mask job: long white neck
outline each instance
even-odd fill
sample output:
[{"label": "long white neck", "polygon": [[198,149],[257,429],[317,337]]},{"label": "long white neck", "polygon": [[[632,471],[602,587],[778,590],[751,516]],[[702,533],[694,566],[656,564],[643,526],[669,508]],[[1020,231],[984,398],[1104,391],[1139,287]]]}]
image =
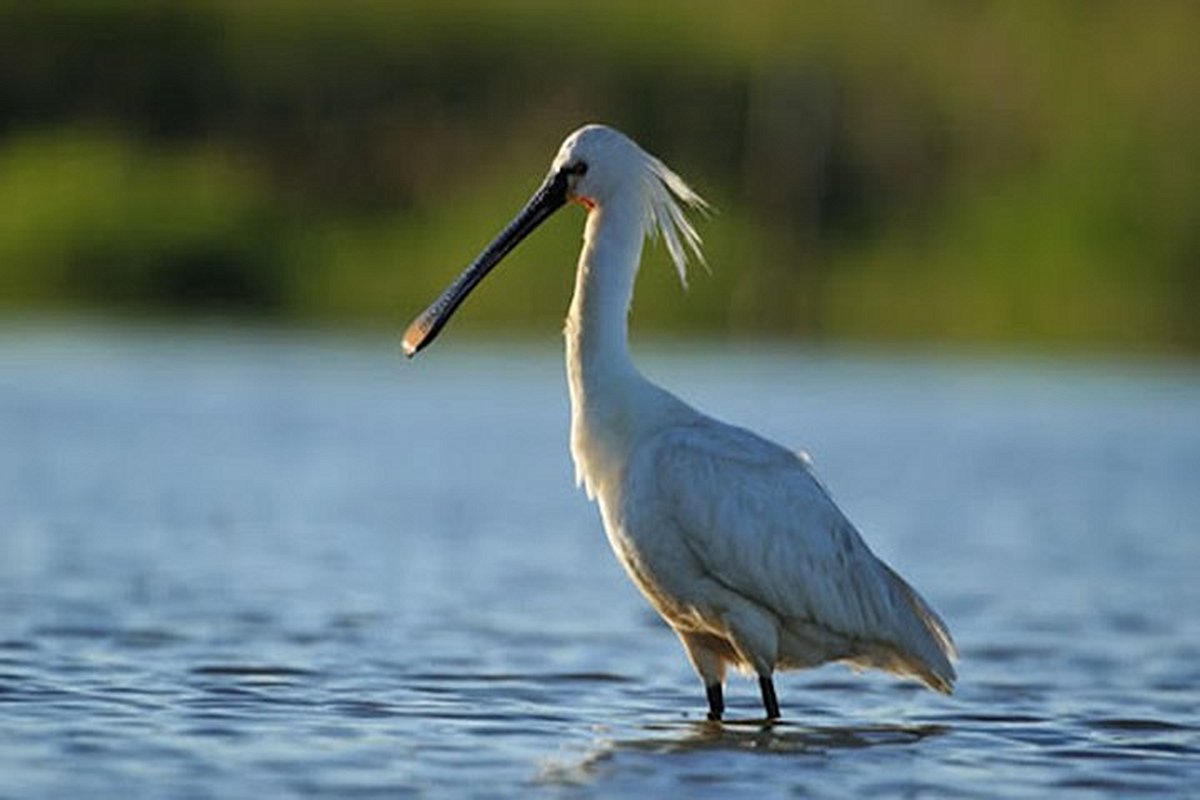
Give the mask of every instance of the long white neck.
[{"label": "long white neck", "polygon": [[633,365],[628,346],[628,317],[645,235],[637,202],[615,202],[594,208],[589,213],[577,271],[575,290],[565,326],[567,372],[572,410],[571,448],[578,479],[593,496],[599,491],[624,454],[624,446],[633,432],[634,415],[628,413],[637,396],[643,395],[648,384]]},{"label": "long white neck", "polygon": [[577,378],[585,384],[614,377],[613,373],[634,371],[628,348],[628,318],[636,276],[643,248],[644,234],[640,219],[630,204],[615,203],[607,207],[597,207],[589,212],[584,235],[584,243],[578,263],[574,293],[566,323],[567,367],[573,386]]}]

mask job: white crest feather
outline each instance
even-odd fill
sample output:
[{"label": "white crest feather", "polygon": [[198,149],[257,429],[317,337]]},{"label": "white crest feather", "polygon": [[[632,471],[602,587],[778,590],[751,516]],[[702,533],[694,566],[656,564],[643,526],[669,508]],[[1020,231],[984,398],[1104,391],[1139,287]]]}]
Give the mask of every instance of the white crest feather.
[{"label": "white crest feather", "polygon": [[687,288],[687,277],[688,249],[707,271],[708,267],[702,251],[702,239],[689,220],[680,204],[706,212],[709,207],[706,201],[688,186],[686,182],[658,159],[646,153],[645,194],[646,209],[644,215],[647,235],[653,239],[661,236],[676,267],[682,285]]}]

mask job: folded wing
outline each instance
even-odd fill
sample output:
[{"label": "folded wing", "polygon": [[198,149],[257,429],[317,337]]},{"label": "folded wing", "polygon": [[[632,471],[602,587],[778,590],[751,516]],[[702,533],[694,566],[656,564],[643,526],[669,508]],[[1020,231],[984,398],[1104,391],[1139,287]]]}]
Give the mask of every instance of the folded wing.
[{"label": "folded wing", "polygon": [[873,553],[816,478],[807,460],[749,431],[702,417],[696,423],[667,428],[643,444],[638,459],[656,483],[658,501],[666,503],[685,543],[708,576],[777,616],[783,629],[826,631],[832,641],[845,642],[845,652],[837,655],[838,660],[918,677],[939,691],[950,692],[956,674],[950,660],[958,656],[946,626],[920,595]]}]

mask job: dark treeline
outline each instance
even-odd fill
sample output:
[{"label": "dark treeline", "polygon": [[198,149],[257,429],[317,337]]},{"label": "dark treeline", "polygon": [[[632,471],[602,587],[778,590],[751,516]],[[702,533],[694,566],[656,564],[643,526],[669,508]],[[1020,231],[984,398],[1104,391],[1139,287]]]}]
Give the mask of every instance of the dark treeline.
[{"label": "dark treeline", "polygon": [[[188,310],[368,324],[402,322],[487,239],[536,182],[563,134],[584,121],[611,121],[664,157],[718,207],[702,228],[713,269],[681,300],[666,269],[648,270],[639,296],[638,323],[662,331],[718,331],[881,340],[916,338],[1192,350],[1200,344],[1200,60],[1193,45],[1200,12],[1190,3],[1004,4],[702,4],[617,2],[585,9],[538,1],[506,4],[50,0],[0,3],[0,296],[9,310],[83,308],[150,314]],[[570,221],[550,228],[467,315],[464,324],[522,326],[561,315],[579,226]]]}]

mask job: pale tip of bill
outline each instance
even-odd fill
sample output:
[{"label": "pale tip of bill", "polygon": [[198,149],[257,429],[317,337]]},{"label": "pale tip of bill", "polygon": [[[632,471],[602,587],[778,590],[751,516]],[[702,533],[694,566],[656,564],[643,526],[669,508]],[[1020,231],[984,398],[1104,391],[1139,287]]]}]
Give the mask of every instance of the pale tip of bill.
[{"label": "pale tip of bill", "polygon": [[411,359],[416,355],[420,348],[423,337],[420,331],[415,331],[412,326],[406,331],[402,341],[402,346],[403,352],[406,358]]}]

